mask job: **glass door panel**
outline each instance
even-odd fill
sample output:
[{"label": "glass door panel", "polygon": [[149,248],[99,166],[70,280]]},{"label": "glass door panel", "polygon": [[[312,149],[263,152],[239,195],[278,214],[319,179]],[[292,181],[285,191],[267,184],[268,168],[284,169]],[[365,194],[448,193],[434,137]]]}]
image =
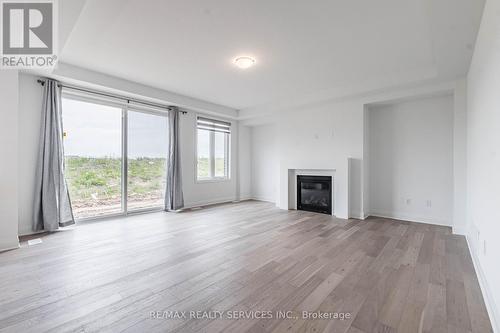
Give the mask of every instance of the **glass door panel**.
[{"label": "glass door panel", "polygon": [[122,108],[63,98],[62,102],[64,131],[65,166],[65,173],[71,199],[74,215],[76,219],[95,217],[123,212],[122,203]]},{"label": "glass door panel", "polygon": [[168,125],[166,115],[151,113],[142,111],[128,110],[128,130],[127,153],[128,157],[127,168],[128,172],[127,195],[127,211],[141,210],[146,209],[159,208],[164,206],[164,198],[166,182],[166,159],[168,155]]}]

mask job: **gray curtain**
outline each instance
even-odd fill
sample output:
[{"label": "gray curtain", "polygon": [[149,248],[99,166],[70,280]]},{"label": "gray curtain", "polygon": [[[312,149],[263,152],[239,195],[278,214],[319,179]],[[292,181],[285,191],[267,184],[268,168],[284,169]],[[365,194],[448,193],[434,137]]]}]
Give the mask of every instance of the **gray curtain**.
[{"label": "gray curtain", "polygon": [[182,179],[180,155],[179,144],[179,112],[177,108],[173,107],[168,113],[169,135],[169,154],[167,164],[166,190],[165,199],[165,211],[172,211],[180,209],[184,207],[183,193],[182,188]]},{"label": "gray curtain", "polygon": [[47,79],[44,84],[40,141],[39,143],[40,147],[38,159],[35,191],[34,214],[34,221],[33,230],[38,231],[42,230],[49,231],[53,231],[61,227],[67,226],[75,223],[73,215],[67,185],[64,176],[64,162],[63,139],[61,104],[61,88],[57,81]]}]

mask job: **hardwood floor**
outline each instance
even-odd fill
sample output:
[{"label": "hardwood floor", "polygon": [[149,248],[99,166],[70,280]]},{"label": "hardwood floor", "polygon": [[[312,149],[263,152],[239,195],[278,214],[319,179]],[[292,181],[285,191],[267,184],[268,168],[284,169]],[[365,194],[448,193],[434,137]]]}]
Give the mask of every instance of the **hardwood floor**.
[{"label": "hardwood floor", "polygon": [[[121,332],[292,332],[492,332],[491,327],[464,237],[452,235],[449,228],[387,219],[339,220],[326,215],[297,211],[282,211],[268,203],[248,201],[180,213],[157,213],[84,224],[43,237],[43,243],[0,254],[0,331],[11,332]],[[346,315],[344,319],[304,319],[301,311],[334,316]],[[191,319],[189,311],[205,311],[206,315],[222,311],[221,318]],[[167,319],[167,311],[186,311],[186,318]],[[228,319],[233,317],[258,314],[273,317],[268,319]],[[294,311],[290,319],[277,319],[275,311]]]}]

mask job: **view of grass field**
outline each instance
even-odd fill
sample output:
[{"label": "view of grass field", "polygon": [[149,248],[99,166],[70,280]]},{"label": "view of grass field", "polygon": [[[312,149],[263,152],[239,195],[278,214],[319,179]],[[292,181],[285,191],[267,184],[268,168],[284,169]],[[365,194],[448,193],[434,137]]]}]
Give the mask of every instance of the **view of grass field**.
[{"label": "view of grass field", "polygon": [[[122,167],[120,158],[66,156],[65,163],[65,173],[74,212],[76,218],[81,218],[112,213],[117,213],[121,211],[121,183]],[[163,206],[166,173],[166,158],[143,158],[128,159],[128,209],[159,207]],[[209,158],[198,158],[198,172],[201,177],[209,175]],[[216,159],[216,174],[224,174],[224,159]]]},{"label": "view of grass field", "polygon": [[[121,211],[121,158],[95,158],[89,157],[67,156],[65,160],[66,177],[75,216],[79,218],[106,214]],[[163,201],[165,186],[165,158],[139,158],[128,160],[128,203],[129,209],[163,206]]]}]

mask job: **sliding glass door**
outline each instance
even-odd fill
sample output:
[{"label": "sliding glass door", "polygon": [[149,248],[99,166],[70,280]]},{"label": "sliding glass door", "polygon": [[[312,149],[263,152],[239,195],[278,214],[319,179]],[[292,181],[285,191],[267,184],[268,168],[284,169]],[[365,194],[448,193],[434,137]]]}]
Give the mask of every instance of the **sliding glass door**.
[{"label": "sliding glass door", "polygon": [[147,110],[129,109],[127,105],[108,103],[90,99],[65,95],[62,102],[65,163],[65,173],[75,218],[82,219],[123,214],[130,212],[154,209],[163,207],[166,178],[166,162],[168,151],[168,130],[166,113]]},{"label": "sliding glass door", "polygon": [[123,212],[122,201],[122,108],[64,98],[62,104],[64,129],[65,173],[73,208],[73,212],[76,218],[84,218],[101,216]]},{"label": "sliding glass door", "polygon": [[166,182],[166,159],[168,152],[167,119],[164,114],[134,110],[128,112],[128,118],[127,165],[128,178],[127,189],[127,210],[130,211],[160,207],[164,206],[164,198]]}]

